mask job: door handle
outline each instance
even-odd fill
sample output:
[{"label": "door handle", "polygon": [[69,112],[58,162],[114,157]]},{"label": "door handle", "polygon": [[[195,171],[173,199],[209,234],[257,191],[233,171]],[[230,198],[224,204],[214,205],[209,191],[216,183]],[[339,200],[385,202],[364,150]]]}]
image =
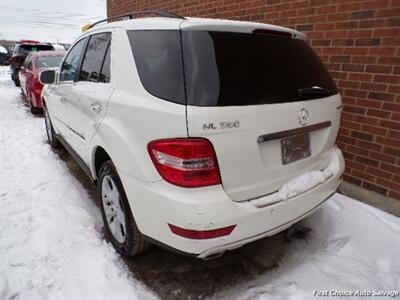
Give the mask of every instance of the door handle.
[{"label": "door handle", "polygon": [[95,102],[90,105],[92,111],[98,113],[100,113],[102,110],[102,106],[99,102]]},{"label": "door handle", "polygon": [[66,97],[61,97],[60,100],[60,102],[65,103],[66,103],[67,99]]}]

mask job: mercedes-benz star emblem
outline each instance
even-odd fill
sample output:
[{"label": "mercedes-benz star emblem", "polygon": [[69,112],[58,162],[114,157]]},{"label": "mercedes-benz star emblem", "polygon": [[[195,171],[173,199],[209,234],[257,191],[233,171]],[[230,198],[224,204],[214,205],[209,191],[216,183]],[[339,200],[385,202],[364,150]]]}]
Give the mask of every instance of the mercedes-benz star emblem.
[{"label": "mercedes-benz star emblem", "polygon": [[304,108],[303,108],[299,111],[298,115],[298,119],[299,123],[303,126],[307,125],[309,118],[309,112]]}]

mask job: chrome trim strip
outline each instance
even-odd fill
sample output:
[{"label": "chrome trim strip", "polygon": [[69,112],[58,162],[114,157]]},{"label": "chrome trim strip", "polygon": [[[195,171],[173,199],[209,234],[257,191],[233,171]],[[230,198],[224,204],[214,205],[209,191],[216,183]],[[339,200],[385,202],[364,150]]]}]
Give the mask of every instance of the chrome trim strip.
[{"label": "chrome trim strip", "polygon": [[287,137],[303,134],[329,127],[332,125],[332,121],[327,121],[323,122],[307,126],[276,132],[268,134],[262,135],[257,138],[257,142],[260,144],[270,141],[280,139]]},{"label": "chrome trim strip", "polygon": [[56,119],[66,127],[72,132],[76,135],[78,136],[85,141],[85,137],[81,134],[79,133],[69,126],[64,122],[58,118],[56,116],[55,119]]}]

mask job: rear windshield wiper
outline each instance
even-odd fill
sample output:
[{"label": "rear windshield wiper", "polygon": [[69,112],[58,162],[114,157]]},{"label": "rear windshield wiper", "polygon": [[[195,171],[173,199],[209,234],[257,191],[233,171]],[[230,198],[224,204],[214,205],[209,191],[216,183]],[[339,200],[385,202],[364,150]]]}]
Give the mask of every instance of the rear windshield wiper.
[{"label": "rear windshield wiper", "polygon": [[298,89],[298,95],[302,96],[307,95],[324,95],[329,96],[334,94],[333,92],[327,89],[321,87],[315,86],[311,87]]}]

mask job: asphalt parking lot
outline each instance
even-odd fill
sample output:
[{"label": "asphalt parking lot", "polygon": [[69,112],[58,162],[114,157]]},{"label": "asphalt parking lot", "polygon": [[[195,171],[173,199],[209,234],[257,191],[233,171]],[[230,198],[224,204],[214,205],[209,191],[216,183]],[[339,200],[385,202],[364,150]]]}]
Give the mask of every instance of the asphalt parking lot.
[{"label": "asphalt parking lot", "polygon": [[[289,241],[283,233],[257,241],[236,250],[225,253],[222,257],[206,261],[187,257],[153,246],[151,250],[137,257],[124,260],[133,276],[144,284],[163,299],[203,299],[236,286],[241,285],[269,272],[277,267]],[[60,149],[55,152],[66,164],[69,170],[87,191],[94,204],[99,205],[95,187],[65,149]],[[306,239],[301,233],[296,238]]]}]

